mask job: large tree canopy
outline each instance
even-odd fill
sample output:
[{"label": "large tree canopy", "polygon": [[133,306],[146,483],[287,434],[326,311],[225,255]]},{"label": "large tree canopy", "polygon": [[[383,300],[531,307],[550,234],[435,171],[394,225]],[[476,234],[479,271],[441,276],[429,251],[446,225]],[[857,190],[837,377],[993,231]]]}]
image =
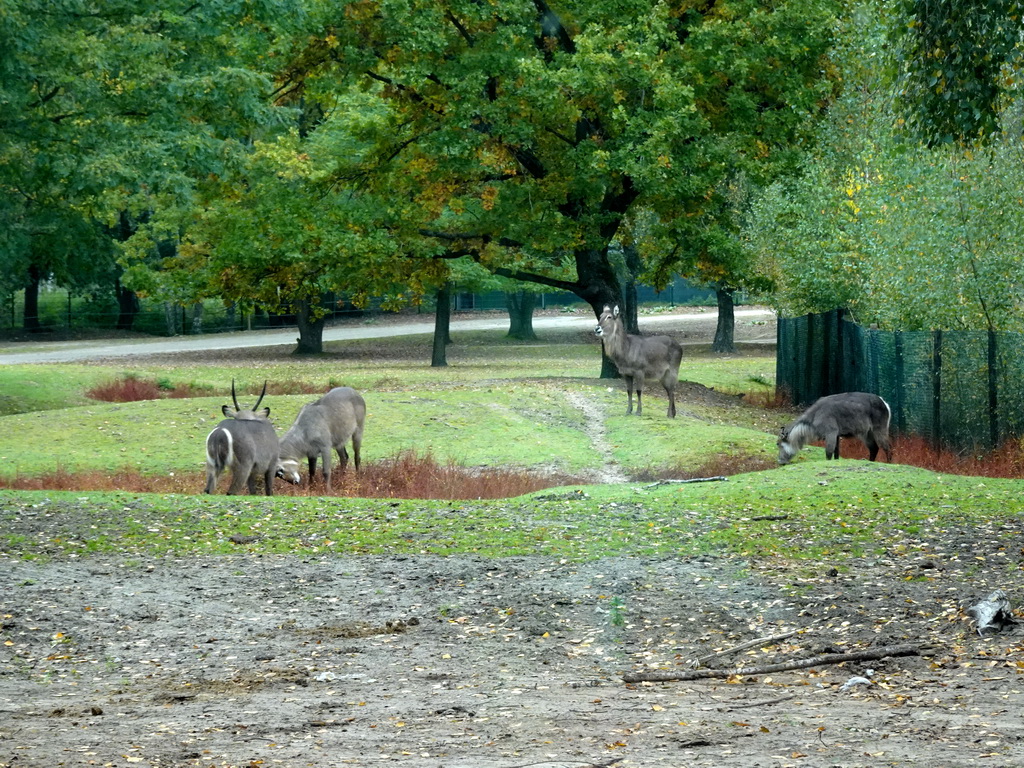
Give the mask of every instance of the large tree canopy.
[{"label": "large tree canopy", "polygon": [[331,93],[356,86],[387,103],[387,121],[366,134],[375,148],[355,162],[339,157],[337,182],[362,186],[384,202],[380,225],[406,239],[433,242],[435,255],[469,253],[494,272],[572,291],[596,308],[622,300],[621,283],[608,249],[632,211],[642,207],[683,240],[702,237],[702,223],[730,204],[722,196],[739,171],[760,182],[794,163],[794,149],[830,98],[827,55],[837,4],[828,0],[761,2],[757,0],[593,1],[549,4],[543,0],[454,0],[364,0],[326,8],[315,32],[286,74],[289,87],[327,101]]},{"label": "large tree canopy", "polygon": [[[268,97],[271,91],[268,20],[279,30],[300,6],[290,0],[243,0],[140,2],[129,0],[7,0],[0,10],[0,195],[5,224],[0,240],[0,257],[5,257],[7,280],[17,285],[35,276],[52,277],[66,287],[89,274],[117,275],[108,234],[121,225],[125,211],[135,220],[167,206],[189,204],[196,180],[222,172],[232,148],[249,139],[254,128],[274,120]],[[103,270],[88,269],[104,261]]]}]

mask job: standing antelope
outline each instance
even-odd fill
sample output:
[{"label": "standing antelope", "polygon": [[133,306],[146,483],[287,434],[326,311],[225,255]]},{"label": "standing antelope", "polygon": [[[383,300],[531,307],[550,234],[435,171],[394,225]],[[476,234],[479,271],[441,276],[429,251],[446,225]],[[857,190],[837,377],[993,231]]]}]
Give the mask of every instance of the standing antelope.
[{"label": "standing antelope", "polygon": [[227,405],[222,406],[222,412],[227,418],[218,424],[209,434],[206,441],[206,494],[213,494],[220,476],[229,467],[232,471],[232,478],[227,494],[239,494],[245,483],[249,494],[256,494],[256,477],[263,475],[266,496],[273,496],[273,482],[278,460],[279,447],[277,435],[269,419],[270,408],[257,409],[266,392],[266,381],[257,402],[249,410],[239,407],[232,380],[232,396],[234,411]]},{"label": "standing antelope", "polygon": [[338,387],[331,390],[316,401],[303,406],[293,424],[280,441],[280,458],[276,472],[277,476],[297,485],[301,479],[299,474],[300,458],[307,458],[310,480],[314,477],[318,456],[322,462],[322,471],[327,492],[331,490],[331,448],[337,451],[343,473],[348,461],[347,442],[352,441],[354,465],[358,472],[360,464],[360,453],[366,410],[365,402],[358,392],[349,387]]},{"label": "standing antelope", "polygon": [[858,437],[869,450],[870,461],[875,461],[880,446],[884,451],[887,459],[891,464],[892,453],[889,435],[891,412],[889,405],[878,395],[860,392],[851,392],[821,397],[797,419],[781,430],[777,445],[779,449],[778,464],[785,465],[809,442],[820,439],[825,441],[826,459],[839,458],[840,437]]},{"label": "standing antelope", "polygon": [[602,339],[605,352],[616,366],[626,383],[629,401],[627,416],[633,412],[633,391],[636,390],[637,405],[636,414],[640,417],[642,410],[642,389],[647,376],[658,380],[666,390],[669,402],[667,417],[676,417],[675,390],[678,380],[678,371],[682,355],[682,346],[668,335],[646,337],[626,334],[617,304],[614,308],[605,304],[594,333]]}]

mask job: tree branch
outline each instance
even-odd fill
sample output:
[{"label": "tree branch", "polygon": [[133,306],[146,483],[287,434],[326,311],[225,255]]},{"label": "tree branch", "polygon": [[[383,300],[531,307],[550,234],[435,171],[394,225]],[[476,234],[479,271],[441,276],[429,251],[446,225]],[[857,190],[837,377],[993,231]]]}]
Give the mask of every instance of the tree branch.
[{"label": "tree branch", "polygon": [[579,283],[556,279],[534,273],[500,267],[492,270],[492,274],[516,280],[527,282],[532,282],[565,291],[575,293],[580,289]]},{"label": "tree branch", "polygon": [[28,108],[37,108],[48,102],[57,96],[61,91],[61,86],[55,86],[50,92],[35,101],[28,104]]},{"label": "tree branch", "polygon": [[678,671],[665,670],[646,672],[632,672],[622,675],[625,683],[684,681],[713,678],[723,679],[735,676],[748,676],[768,674],[812,667],[838,664],[850,661],[865,661],[897,656],[925,655],[929,649],[928,644],[904,644],[906,645],[886,646],[857,652],[834,654],[826,654],[801,660],[761,666],[735,669],[713,669]]},{"label": "tree branch", "polygon": [[534,0],[534,4],[539,14],[542,34],[543,38],[553,38],[557,40],[561,49],[567,53],[574,54],[576,50],[574,42],[558,16],[547,4],[544,0]]},{"label": "tree branch", "polygon": [[474,46],[474,41],[466,29],[458,20],[450,9],[448,9],[445,15],[457,30],[470,47]]}]

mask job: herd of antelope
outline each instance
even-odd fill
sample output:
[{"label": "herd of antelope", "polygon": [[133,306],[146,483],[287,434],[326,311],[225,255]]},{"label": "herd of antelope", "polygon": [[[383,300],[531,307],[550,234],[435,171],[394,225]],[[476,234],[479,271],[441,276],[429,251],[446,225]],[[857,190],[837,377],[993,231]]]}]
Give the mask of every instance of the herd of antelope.
[{"label": "herd of antelope", "polygon": [[332,466],[331,449],[338,453],[341,470],[345,470],[349,457],[346,446],[351,442],[354,465],[358,471],[366,410],[365,402],[360,394],[350,387],[335,387],[317,400],[303,406],[291,427],[280,440],[269,420],[270,408],[258,409],[266,393],[266,381],[258,399],[251,409],[242,409],[239,405],[232,380],[232,398],[234,409],[225,404],[221,409],[226,418],[211,431],[206,440],[206,493],[214,493],[220,475],[229,468],[233,474],[227,494],[237,494],[246,486],[249,494],[256,494],[256,480],[262,476],[266,495],[273,496],[273,480],[278,477],[292,484],[300,483],[300,458],[308,461],[309,481],[313,480],[319,457],[326,490],[331,491]]},{"label": "herd of antelope", "polygon": [[[270,408],[258,409],[266,393],[266,384],[252,409],[240,408],[232,381],[233,409],[226,404],[221,408],[226,418],[211,431],[206,440],[206,493],[214,493],[220,474],[229,469],[233,472],[228,494],[240,493],[244,484],[251,495],[256,493],[256,480],[262,476],[266,495],[272,496],[275,477],[296,485],[301,482],[300,459],[307,459],[310,483],[313,479],[319,457],[326,491],[330,492],[332,479],[332,448],[338,455],[343,473],[349,460],[347,444],[352,443],[352,459],[358,472],[366,409],[362,396],[350,387],[336,387],[314,402],[304,405],[289,430],[279,439],[269,419]],[[889,432],[891,413],[889,405],[876,394],[852,392],[822,397],[794,421],[782,429],[777,442],[779,464],[787,464],[807,443],[823,439],[826,447],[826,459],[839,458],[839,442],[842,437],[856,437],[867,446],[872,462],[881,448],[889,461],[893,460]],[[645,337],[626,333],[618,306],[605,305],[593,333],[601,339],[605,353],[624,378],[628,396],[627,416],[633,413],[633,396],[636,392],[636,416],[642,415],[642,390],[646,379],[657,380],[664,388],[668,398],[667,418],[676,417],[675,391],[682,354],[682,345],[667,335]]]}]

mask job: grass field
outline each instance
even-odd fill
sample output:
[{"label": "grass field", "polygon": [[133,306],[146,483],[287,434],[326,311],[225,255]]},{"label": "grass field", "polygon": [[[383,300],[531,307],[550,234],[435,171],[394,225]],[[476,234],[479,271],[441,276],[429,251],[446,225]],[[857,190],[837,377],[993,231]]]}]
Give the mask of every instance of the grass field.
[{"label": "grass field", "polygon": [[[11,555],[33,557],[117,548],[142,554],[232,551],[231,535],[260,534],[249,547],[256,551],[544,553],[576,559],[626,553],[651,556],[726,550],[748,557],[793,559],[848,558],[894,546],[919,527],[941,525],[943,520],[1012,520],[1020,513],[1019,482],[935,474],[915,467],[850,461],[825,463],[820,448],[808,448],[793,466],[773,468],[775,430],[792,415],[757,405],[771,396],[773,359],[760,351],[725,357],[689,347],[681,371],[679,418],[665,419],[663,398],[650,393],[643,418],[624,417],[625,396],[620,382],[596,379],[596,346],[577,334],[563,334],[536,344],[509,343],[496,334],[468,334],[449,350],[449,368],[429,368],[429,337],[407,337],[391,341],[335,343],[322,358],[298,361],[282,351],[247,351],[228,360],[154,359],[131,365],[45,365],[0,367],[6,414],[0,418],[0,475],[6,480],[91,472],[116,479],[120,473],[168,479],[165,493],[42,490],[1,492],[0,507],[8,517],[41,507],[55,510],[38,538],[7,535],[2,549]],[[219,420],[234,377],[246,403],[267,378],[273,386],[265,401],[281,433],[313,391],[344,383],[361,390],[369,403],[363,461],[383,465],[407,454],[430,458],[441,466],[580,479],[558,488],[492,501],[342,499],[303,495],[270,499],[201,496],[204,436]],[[128,377],[157,383],[164,391],[183,386],[204,396],[109,404],[88,398],[88,389]],[[734,475],[725,481],[687,484],[640,482],[602,486],[586,480],[611,462],[633,477],[686,477],[717,467],[731,474],[752,462],[767,469]],[[92,516],[93,536],[53,533],[81,515]],[[600,415],[597,423],[577,406],[584,397]],[[595,429],[607,445],[605,453],[594,449]]]}]

